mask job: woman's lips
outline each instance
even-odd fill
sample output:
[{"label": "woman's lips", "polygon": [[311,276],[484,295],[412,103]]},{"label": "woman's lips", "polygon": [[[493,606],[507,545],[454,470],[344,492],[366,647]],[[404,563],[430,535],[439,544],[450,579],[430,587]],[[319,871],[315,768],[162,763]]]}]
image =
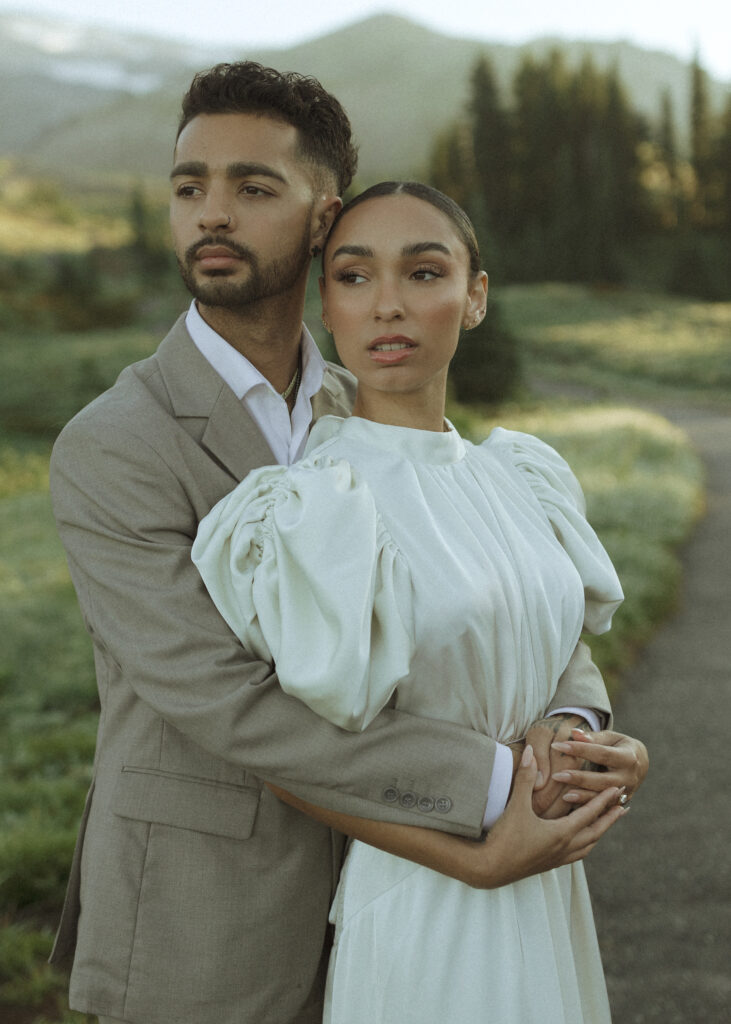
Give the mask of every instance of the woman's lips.
[{"label": "woman's lips", "polygon": [[368,352],[371,360],[382,365],[394,365],[405,361],[416,351],[416,347],[412,340],[402,335],[376,338],[369,346]]}]

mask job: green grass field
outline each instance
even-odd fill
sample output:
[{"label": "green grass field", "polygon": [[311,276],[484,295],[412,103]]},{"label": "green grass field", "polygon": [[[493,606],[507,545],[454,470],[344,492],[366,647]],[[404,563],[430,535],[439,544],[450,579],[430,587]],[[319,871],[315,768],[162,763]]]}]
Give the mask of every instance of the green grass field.
[{"label": "green grass field", "polygon": [[546,379],[588,384],[601,392],[652,395],[669,386],[689,397],[727,402],[731,399],[731,302],[714,303],[622,289],[603,290],[575,285],[552,284],[505,287],[495,291],[507,325],[523,343],[531,372]]},{"label": "green grass field", "polygon": [[[0,1020],[12,1024],[83,1021],[83,1016],[65,1011],[66,978],[46,965],[94,753],[97,702],[90,651],[51,516],[47,487],[47,464],[50,440],[59,424],[112,380],[123,365],[150,352],[158,339],[149,331],[125,330],[71,335],[3,337],[0,355],[0,629],[4,640],[0,652]],[[535,433],[554,445],[570,462],[585,489],[591,519],[616,564],[627,596],[610,635],[591,641],[598,662],[614,684],[635,649],[673,606],[680,572],[676,551],[702,507],[702,470],[681,433],[660,417],[612,404],[591,407],[530,401],[490,412],[453,406],[449,414],[464,432],[479,440],[497,423]],[[579,288],[569,304],[566,291],[549,288],[510,290],[505,309],[512,303],[511,326],[532,324],[528,358],[531,370],[533,346],[544,352],[539,336],[540,307],[554,309],[554,319],[547,318],[547,331],[574,330],[586,338],[589,329],[579,315],[583,302],[588,313],[605,299],[586,297]],[[722,357],[720,341],[689,362],[700,381]],[[692,334],[703,316],[691,303],[684,326],[676,322],[676,331]],[[633,361],[620,355],[611,373],[636,375]],[[649,297],[637,311],[638,327],[654,319]],[[712,306],[705,311],[709,324],[729,313]],[[559,313],[573,307],[575,320],[562,325]],[[628,314],[614,316],[629,336]],[[594,345],[610,349],[608,334]],[[657,316],[665,316],[667,307],[661,301]],[[554,338],[544,349],[565,343]]]}]

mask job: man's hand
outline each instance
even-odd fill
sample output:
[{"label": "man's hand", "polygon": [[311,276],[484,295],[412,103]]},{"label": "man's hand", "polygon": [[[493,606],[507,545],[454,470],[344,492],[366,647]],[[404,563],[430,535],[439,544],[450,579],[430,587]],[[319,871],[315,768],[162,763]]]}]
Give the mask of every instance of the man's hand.
[{"label": "man's hand", "polygon": [[[538,767],[538,776],[533,796],[533,810],[539,817],[550,820],[565,816],[576,805],[563,799],[570,789],[575,790],[580,784],[573,776],[567,780],[555,779],[556,773],[581,769],[584,759],[578,750],[570,751],[555,747],[556,743],[567,742],[572,739],[572,730],[586,724],[581,716],[569,713],[562,713],[539,720],[531,726],[526,735],[526,743],[532,746]],[[600,789],[607,788],[609,783],[595,788],[588,798]]]},{"label": "man's hand", "polygon": [[[561,798],[571,806],[576,806],[586,803],[597,792],[609,786],[623,788],[628,801],[643,782],[649,766],[649,760],[646,747],[640,740],[620,733],[606,730],[597,733],[577,729],[572,731],[569,742],[559,740],[554,743],[554,750],[567,758],[566,764],[559,769],[553,781],[569,787]],[[584,764],[574,768],[567,762],[583,757]]]}]

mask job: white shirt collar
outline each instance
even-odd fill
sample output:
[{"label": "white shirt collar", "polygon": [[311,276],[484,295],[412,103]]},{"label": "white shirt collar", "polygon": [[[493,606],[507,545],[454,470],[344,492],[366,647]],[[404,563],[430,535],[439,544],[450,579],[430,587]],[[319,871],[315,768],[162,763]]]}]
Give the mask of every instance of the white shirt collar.
[{"label": "white shirt collar", "polygon": [[[186,316],[186,327],[196,347],[241,401],[252,389],[262,385],[277,394],[272,385],[251,362],[208,325],[201,316],[194,299]],[[302,377],[300,389],[309,399],[322,388],[326,363],[307,327],[303,323],[301,339]]]}]

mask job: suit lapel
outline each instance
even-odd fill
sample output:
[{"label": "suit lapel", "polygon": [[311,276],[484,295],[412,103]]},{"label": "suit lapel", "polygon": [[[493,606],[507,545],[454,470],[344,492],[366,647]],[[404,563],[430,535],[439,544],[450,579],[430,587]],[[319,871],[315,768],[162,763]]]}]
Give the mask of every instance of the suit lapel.
[{"label": "suit lapel", "polygon": [[[241,402],[198,350],[185,327],[185,315],[182,315],[158,348],[156,357],[174,414],[183,427],[238,481],[242,480],[253,468],[276,463],[276,458],[258,427]],[[313,421],[325,415],[348,416],[352,408],[353,388],[346,374],[327,365],[322,388],[312,399]]]},{"label": "suit lapel", "polygon": [[185,328],[185,317],[181,316],[157,350],[157,359],[174,414],[183,427],[239,482],[253,469],[261,465],[274,464],[276,460],[264,437],[242,403],[199,351]]},{"label": "suit lapel", "polygon": [[351,414],[353,404],[355,387],[354,379],[343,370],[337,370],[329,364],[326,366],[322,389],[312,398],[313,422],[325,415],[334,415],[345,417]]}]

